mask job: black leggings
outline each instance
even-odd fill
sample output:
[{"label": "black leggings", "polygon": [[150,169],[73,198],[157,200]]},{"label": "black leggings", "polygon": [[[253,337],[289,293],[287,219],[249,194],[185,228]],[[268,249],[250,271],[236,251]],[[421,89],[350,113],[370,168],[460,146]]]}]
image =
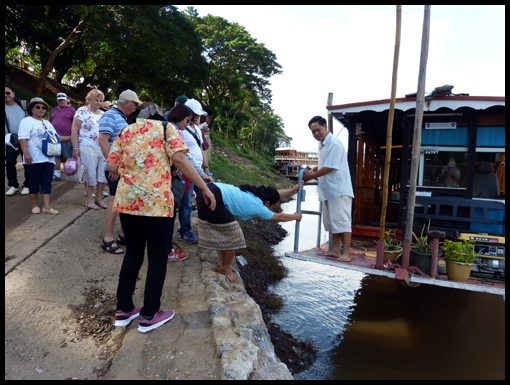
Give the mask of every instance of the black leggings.
[{"label": "black leggings", "polygon": [[171,241],[170,223],[173,218],[165,217],[148,217],[120,213],[120,219],[126,240],[126,251],[120,273],[117,294],[117,309],[126,312],[132,311],[135,307],[132,299],[135,289],[139,271],[144,260],[145,248],[147,244],[148,265],[144,296],[144,303],[140,315],[151,317],[159,310],[161,297],[166,274],[168,258],[168,252]]}]

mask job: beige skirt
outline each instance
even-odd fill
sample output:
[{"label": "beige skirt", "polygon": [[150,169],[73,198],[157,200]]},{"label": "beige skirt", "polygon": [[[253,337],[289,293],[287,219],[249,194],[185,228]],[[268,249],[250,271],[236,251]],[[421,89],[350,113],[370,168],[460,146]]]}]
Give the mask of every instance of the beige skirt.
[{"label": "beige skirt", "polygon": [[236,221],[224,224],[214,224],[198,219],[198,242],[199,246],[206,249],[219,250],[236,250],[246,248],[246,244],[242,230],[238,222]]}]

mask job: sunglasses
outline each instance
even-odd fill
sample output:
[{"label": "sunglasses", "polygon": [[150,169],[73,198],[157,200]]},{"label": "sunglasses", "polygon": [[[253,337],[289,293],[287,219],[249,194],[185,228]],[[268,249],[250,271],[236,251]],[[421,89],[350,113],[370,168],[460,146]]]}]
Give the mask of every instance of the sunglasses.
[{"label": "sunglasses", "polygon": [[34,108],[39,110],[40,109],[47,110],[47,107],[45,106],[35,106]]},{"label": "sunglasses", "polygon": [[5,92],[5,95],[10,95],[12,93],[10,92]]}]

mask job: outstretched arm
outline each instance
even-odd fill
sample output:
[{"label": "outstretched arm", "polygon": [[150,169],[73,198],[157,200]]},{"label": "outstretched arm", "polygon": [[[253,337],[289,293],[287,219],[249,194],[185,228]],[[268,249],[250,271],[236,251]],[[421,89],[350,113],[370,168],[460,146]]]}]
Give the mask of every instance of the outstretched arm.
[{"label": "outstretched arm", "polygon": [[281,198],[287,195],[296,193],[299,189],[303,187],[302,185],[296,185],[291,188],[284,189],[280,190],[278,190],[280,197]]}]

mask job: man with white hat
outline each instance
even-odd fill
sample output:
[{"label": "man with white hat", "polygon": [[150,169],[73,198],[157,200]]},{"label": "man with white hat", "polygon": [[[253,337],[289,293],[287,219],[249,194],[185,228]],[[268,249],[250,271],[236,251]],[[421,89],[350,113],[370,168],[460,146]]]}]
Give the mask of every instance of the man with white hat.
[{"label": "man with white hat", "polygon": [[[110,148],[121,129],[128,125],[127,120],[128,116],[133,113],[138,105],[142,103],[135,92],[129,89],[124,91],[120,94],[117,106],[112,108],[104,113],[99,122],[99,143],[104,157],[107,159],[110,151]],[[102,248],[112,254],[121,254],[125,252],[118,244],[125,244],[125,237],[121,226],[118,238],[114,239],[113,231],[117,213],[113,211],[114,198],[116,194],[119,176],[105,171],[109,187],[110,197],[105,215],[105,233],[101,245]]]},{"label": "man with white hat", "polygon": [[49,120],[55,128],[60,138],[62,146],[62,156],[55,158],[54,176],[53,181],[61,181],[61,170],[60,172],[61,157],[67,159],[72,157],[71,129],[76,110],[72,107],[68,105],[68,99],[66,93],[60,92],[56,94],[57,106],[50,111]]},{"label": "man with white hat", "polygon": [[[202,115],[207,115],[207,112],[203,110],[200,102],[194,99],[190,99],[183,103],[194,112],[194,118],[185,130],[181,132],[183,139],[188,147],[190,153],[195,160],[199,167],[202,167],[205,173],[209,174],[209,168],[204,156],[202,145],[202,137],[200,128],[196,125],[199,121]],[[185,193],[182,199],[179,209],[179,222],[181,226],[179,230],[181,239],[187,243],[194,243],[198,241],[194,234],[191,231],[191,227],[192,197],[194,185],[190,182],[190,187]]]}]

